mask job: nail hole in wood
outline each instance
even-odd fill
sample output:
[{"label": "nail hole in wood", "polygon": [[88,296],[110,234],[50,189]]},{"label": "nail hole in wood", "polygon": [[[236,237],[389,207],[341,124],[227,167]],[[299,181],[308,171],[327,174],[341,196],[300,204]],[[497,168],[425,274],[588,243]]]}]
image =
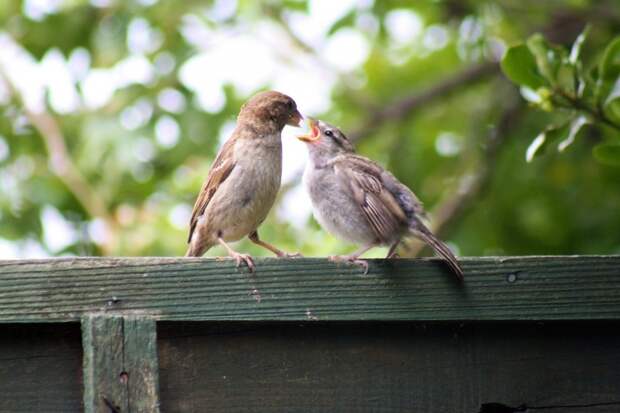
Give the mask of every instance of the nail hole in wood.
[{"label": "nail hole in wood", "polygon": [[508,274],[507,279],[508,283],[515,283],[518,279],[521,272],[522,271],[515,271],[515,272]]},{"label": "nail hole in wood", "polygon": [[119,377],[122,384],[126,384],[128,380],[128,373],[124,371],[120,373]]}]

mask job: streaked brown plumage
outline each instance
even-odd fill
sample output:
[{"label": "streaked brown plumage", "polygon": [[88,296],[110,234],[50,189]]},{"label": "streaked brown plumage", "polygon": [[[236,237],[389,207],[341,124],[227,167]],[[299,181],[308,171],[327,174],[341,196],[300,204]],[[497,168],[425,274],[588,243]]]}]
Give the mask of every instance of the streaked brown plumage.
[{"label": "streaked brown plumage", "polygon": [[314,214],[321,226],[338,237],[363,246],[358,252],[344,257],[331,257],[336,260],[345,260],[362,265],[366,271],[369,265],[358,257],[372,247],[379,245],[389,245],[390,249],[387,258],[393,257],[397,246],[403,237],[410,234],[426,242],[438,254],[443,258],[452,271],[459,279],[463,279],[463,272],[456,258],[447,246],[432,234],[422,221],[425,214],[422,204],[408,187],[402,184],[389,172],[376,163],[362,156],[355,154],[354,147],[340,130],[324,122],[311,120],[311,134],[298,137],[307,144],[310,156],[304,175],[304,180],[312,201]]},{"label": "streaked brown plumage", "polygon": [[222,244],[231,256],[235,258],[238,266],[243,260],[253,272],[255,267],[252,259],[249,255],[236,252],[226,243],[248,236],[253,242],[266,248],[280,256],[288,255],[275,247],[259,239],[257,229],[266,217],[274,202],[280,186],[282,154],[281,139],[281,132],[285,125],[297,126],[302,118],[297,110],[295,102],[289,97],[276,91],[267,91],[253,96],[241,109],[234,132],[221,149],[213,163],[211,169],[195,203],[191,219],[188,239],[189,247],[185,256],[200,256],[215,244]]}]

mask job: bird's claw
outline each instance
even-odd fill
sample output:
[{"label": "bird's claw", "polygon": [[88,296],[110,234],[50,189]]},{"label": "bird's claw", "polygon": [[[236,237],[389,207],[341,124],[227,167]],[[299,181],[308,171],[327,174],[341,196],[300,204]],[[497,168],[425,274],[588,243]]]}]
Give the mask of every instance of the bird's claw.
[{"label": "bird's claw", "polygon": [[369,266],[367,261],[366,260],[358,259],[352,259],[354,260],[349,260],[350,263],[357,265],[363,268],[364,272],[363,271],[363,275],[367,275],[368,274]]},{"label": "bird's claw", "polygon": [[339,262],[345,262],[362,267],[364,271],[363,274],[367,275],[369,268],[368,261],[360,259],[355,256],[329,256],[327,260],[338,263]]},{"label": "bird's claw", "polygon": [[232,256],[236,261],[236,267],[238,268],[240,267],[242,262],[243,262],[247,265],[250,272],[254,273],[256,268],[252,257],[248,254],[236,253]]}]

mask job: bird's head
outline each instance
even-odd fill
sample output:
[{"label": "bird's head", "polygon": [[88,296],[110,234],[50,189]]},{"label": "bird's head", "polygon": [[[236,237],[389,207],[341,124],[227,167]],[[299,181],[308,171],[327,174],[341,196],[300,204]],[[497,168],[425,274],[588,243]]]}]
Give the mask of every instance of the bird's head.
[{"label": "bird's head", "polygon": [[337,128],[323,121],[308,118],[308,123],[310,130],[308,134],[298,136],[298,139],[306,143],[311,154],[313,153],[331,157],[346,153],[351,153],[355,152],[354,146],[344,134]]},{"label": "bird's head", "polygon": [[291,97],[276,91],[267,91],[256,94],[252,97],[242,106],[238,119],[264,125],[271,125],[280,131],[285,125],[298,126],[301,122],[303,117],[297,109],[297,105]]}]

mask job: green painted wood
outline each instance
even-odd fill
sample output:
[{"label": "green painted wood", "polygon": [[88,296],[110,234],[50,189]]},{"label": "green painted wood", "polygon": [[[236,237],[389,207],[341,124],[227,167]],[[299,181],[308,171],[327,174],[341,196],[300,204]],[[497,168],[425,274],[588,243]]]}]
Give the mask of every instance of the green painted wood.
[{"label": "green painted wood", "polygon": [[[310,323],[161,323],[158,328],[162,411],[169,413],[281,413],[350,413],[392,413],[413,412],[436,413],[479,413],[481,404],[494,402],[509,405],[557,405],[620,402],[620,322],[611,322],[497,323],[409,323],[402,322]],[[620,405],[554,410],[548,412],[577,413],[619,413]]]},{"label": "green painted wood", "polygon": [[131,413],[154,413],[159,412],[159,384],[156,324],[155,320],[142,316],[135,316],[131,315],[124,318],[124,356],[125,370],[128,374],[128,395]]},{"label": "green painted wood", "polygon": [[79,323],[51,324],[17,324],[0,326],[0,413],[76,412],[82,412],[82,353]]},{"label": "green painted wood", "polygon": [[124,369],[124,348],[123,317],[117,316],[86,315],[82,321],[82,338],[84,358],[84,407],[86,413],[123,413],[128,411],[128,397],[127,382],[120,376]]},{"label": "green painted wood", "polygon": [[[498,402],[514,406],[524,403],[539,405],[602,403],[618,400],[620,385],[620,321],[607,322],[496,323],[344,322],[323,323],[305,322],[159,322],[157,330],[161,388],[161,411],[167,413],[199,413],[222,412],[233,413],[380,412],[477,413],[481,403]],[[0,413],[82,413],[80,332],[78,323],[0,325]],[[566,413],[618,413],[618,406],[602,406],[597,408],[563,409],[551,410]]]},{"label": "green painted wood", "polygon": [[620,256],[562,256],[544,257],[466,258],[461,261],[467,280],[460,286],[438,259],[394,260],[371,260],[369,275],[363,276],[359,267],[331,263],[324,259],[259,259],[256,275],[249,275],[245,269],[237,270],[230,260],[174,258],[77,258],[42,260],[0,261],[0,322],[52,322],[75,321],[88,312],[138,311],[160,320],[541,320],[620,319]]},{"label": "green painted wood", "polygon": [[84,355],[84,408],[86,413],[159,413],[158,384],[158,369],[155,321],[143,316],[128,316],[101,314],[88,314],[82,318],[82,339]]}]

